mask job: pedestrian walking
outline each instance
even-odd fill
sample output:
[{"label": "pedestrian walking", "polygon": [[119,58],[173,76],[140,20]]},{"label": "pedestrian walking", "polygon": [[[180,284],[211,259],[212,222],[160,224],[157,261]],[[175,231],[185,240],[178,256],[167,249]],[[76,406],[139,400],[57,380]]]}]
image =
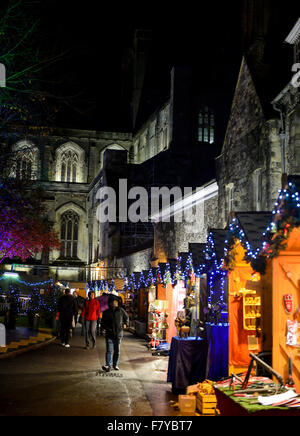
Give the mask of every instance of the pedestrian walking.
[{"label": "pedestrian walking", "polygon": [[79,318],[79,314],[81,314],[83,306],[85,299],[78,295],[76,291],[73,292],[74,304],[74,323],[73,334],[75,334],[75,329],[76,325],[78,322]]},{"label": "pedestrian walking", "polygon": [[111,369],[112,365],[115,370],[119,370],[118,364],[119,364],[121,342],[123,337],[123,329],[129,325],[129,318],[127,314],[123,308],[119,307],[118,299],[112,298],[109,302],[109,308],[103,312],[102,317],[102,327],[105,331],[106,345],[106,365],[102,366],[102,369],[108,373]]},{"label": "pedestrian walking", "polygon": [[70,333],[72,326],[72,322],[74,314],[75,308],[74,304],[74,300],[71,294],[70,289],[67,288],[64,295],[59,299],[58,306],[58,315],[60,323],[60,336],[62,345],[69,349],[70,346]]},{"label": "pedestrian walking", "polygon": [[101,316],[100,306],[99,301],[95,299],[95,292],[90,291],[88,295],[88,299],[84,303],[82,310],[81,316],[84,324],[86,349],[89,349],[90,336],[92,340],[92,345],[94,349],[96,342],[96,331],[97,321]]}]

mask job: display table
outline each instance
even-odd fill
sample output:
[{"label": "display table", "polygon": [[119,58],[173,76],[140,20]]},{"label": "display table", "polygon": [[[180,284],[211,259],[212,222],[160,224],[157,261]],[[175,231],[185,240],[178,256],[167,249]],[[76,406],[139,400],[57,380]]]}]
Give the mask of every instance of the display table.
[{"label": "display table", "polygon": [[269,406],[265,406],[258,404],[251,404],[246,403],[244,399],[237,397],[233,396],[233,391],[227,388],[215,388],[215,391],[217,399],[217,406],[220,412],[220,416],[300,416],[300,409],[294,408],[289,408],[285,406],[278,407]]},{"label": "display table", "polygon": [[185,393],[186,388],[187,386],[201,382],[205,379],[207,352],[207,341],[200,338],[188,338],[186,339],[173,336],[170,349],[168,369],[167,382],[172,382],[172,390],[174,394]]},{"label": "display table", "polygon": [[223,378],[228,376],[228,334],[229,330],[228,328],[228,324],[220,324],[216,325],[208,323],[206,323],[206,330],[208,346],[208,350],[206,370],[206,378],[213,381],[217,381]]}]

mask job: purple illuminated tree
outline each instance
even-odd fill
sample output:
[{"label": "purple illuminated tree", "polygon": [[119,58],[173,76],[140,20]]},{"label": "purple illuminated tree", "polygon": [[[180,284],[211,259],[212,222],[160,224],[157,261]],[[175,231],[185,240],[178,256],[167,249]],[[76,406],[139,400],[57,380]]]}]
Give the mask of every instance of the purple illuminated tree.
[{"label": "purple illuminated tree", "polygon": [[22,262],[40,252],[46,252],[51,250],[60,248],[59,238],[53,230],[51,224],[46,217],[44,202],[40,200],[44,197],[42,191],[38,188],[22,192],[19,186],[21,182],[17,180],[8,184],[2,183],[0,190],[1,194],[0,199],[0,263],[7,258],[20,258]]}]

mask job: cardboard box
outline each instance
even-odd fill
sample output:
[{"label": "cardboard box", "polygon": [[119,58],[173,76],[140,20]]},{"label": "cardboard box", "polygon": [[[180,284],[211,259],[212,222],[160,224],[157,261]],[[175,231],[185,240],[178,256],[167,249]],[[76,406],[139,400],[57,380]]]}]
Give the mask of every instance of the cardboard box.
[{"label": "cardboard box", "polygon": [[179,395],[178,399],[180,411],[186,413],[194,413],[196,409],[196,397],[193,395]]}]

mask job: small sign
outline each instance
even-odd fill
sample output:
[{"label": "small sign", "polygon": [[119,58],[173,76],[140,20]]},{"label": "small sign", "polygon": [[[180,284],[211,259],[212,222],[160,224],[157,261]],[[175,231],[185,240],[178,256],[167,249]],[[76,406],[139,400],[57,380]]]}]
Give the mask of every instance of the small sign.
[{"label": "small sign", "polygon": [[290,315],[291,313],[292,315],[293,307],[293,295],[291,294],[286,294],[284,295],[283,296],[284,306],[285,308],[285,312]]},{"label": "small sign", "polygon": [[44,293],[44,289],[40,289],[40,295],[43,295]]}]

